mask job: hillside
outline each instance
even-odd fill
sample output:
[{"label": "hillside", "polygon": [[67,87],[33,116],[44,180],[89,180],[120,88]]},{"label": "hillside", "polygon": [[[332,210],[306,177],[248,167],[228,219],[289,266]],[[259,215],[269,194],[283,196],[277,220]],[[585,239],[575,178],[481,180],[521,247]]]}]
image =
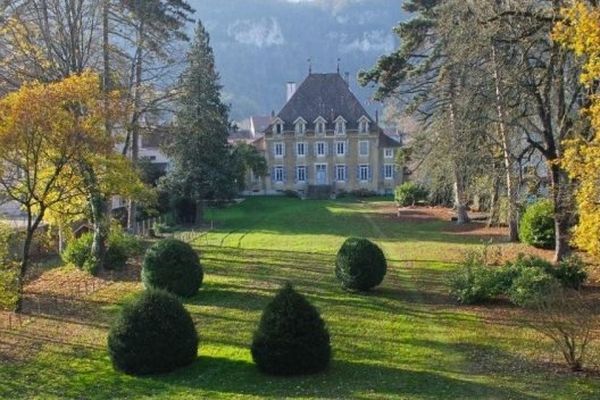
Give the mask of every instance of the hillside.
[{"label": "hillside", "polygon": [[[397,46],[392,29],[404,15],[397,0],[235,0],[190,0],[196,11],[196,18],[200,18],[210,32],[219,70],[222,76],[225,100],[232,105],[232,118],[239,119],[252,114],[267,114],[282,107],[285,99],[285,82],[290,81],[300,82],[306,77],[308,70],[307,59],[311,58],[314,72],[330,72],[336,69],[337,59],[341,58],[341,72],[350,72],[353,90],[365,104],[370,96],[370,90],[357,87],[356,76],[359,70],[370,68],[381,54],[392,51]],[[373,112],[374,106],[367,106]]]}]

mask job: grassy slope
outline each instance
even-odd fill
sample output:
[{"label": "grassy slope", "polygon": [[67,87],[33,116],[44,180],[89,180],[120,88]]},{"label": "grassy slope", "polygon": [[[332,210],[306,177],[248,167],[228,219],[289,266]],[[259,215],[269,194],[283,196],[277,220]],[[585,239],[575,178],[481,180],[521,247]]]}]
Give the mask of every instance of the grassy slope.
[{"label": "grassy slope", "polygon": [[[214,214],[218,229],[195,243],[202,253],[207,276],[201,294],[186,303],[197,324],[201,338],[200,358],[192,367],[164,376],[143,378],[132,378],[113,372],[104,348],[106,327],[118,306],[113,303],[140,289],[139,283],[127,282],[111,285],[92,296],[100,311],[93,321],[79,318],[68,324],[54,325],[52,321],[38,321],[24,328],[20,335],[48,336],[28,361],[11,361],[0,366],[0,397],[11,398],[266,398],[521,399],[594,399],[600,391],[600,382],[587,378],[551,373],[537,366],[531,359],[544,344],[529,330],[515,326],[509,317],[504,321],[486,318],[486,311],[454,307],[446,296],[445,275],[461,251],[480,242],[477,238],[443,233],[444,222],[399,223],[384,215],[372,213],[381,204],[348,202],[305,202],[289,199],[251,199],[240,205]],[[335,360],[326,374],[296,378],[276,378],[260,375],[252,364],[248,345],[262,309],[279,285],[289,279],[318,306],[331,329]],[[335,251],[348,234],[374,238],[384,249],[390,261],[390,268],[383,286],[368,295],[349,294],[339,290],[332,274]]]}]

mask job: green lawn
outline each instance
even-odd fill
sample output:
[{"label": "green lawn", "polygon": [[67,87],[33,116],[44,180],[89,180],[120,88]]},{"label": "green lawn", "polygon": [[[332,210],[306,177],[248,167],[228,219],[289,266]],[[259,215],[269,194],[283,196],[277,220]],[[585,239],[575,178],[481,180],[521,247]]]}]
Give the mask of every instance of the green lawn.
[{"label": "green lawn", "polygon": [[[37,316],[17,330],[7,330],[0,324],[0,398],[144,399],[149,398],[189,399],[219,398],[446,399],[599,399],[600,380],[547,366],[558,358],[549,358],[548,343],[533,332],[515,322],[522,312],[504,305],[476,308],[457,308],[447,296],[446,276],[463,250],[479,245],[481,238],[447,232],[450,223],[439,221],[411,222],[398,220],[382,209],[390,204],[379,201],[304,201],[282,198],[253,198],[231,208],[207,213],[215,222],[216,229],[195,241],[205,268],[205,281],[199,295],[185,303],[199,329],[201,340],[198,360],[191,367],[163,376],[133,378],[113,371],[105,349],[107,327],[123,299],[142,289],[135,280],[109,284],[86,298],[79,310],[52,316]],[[289,280],[319,308],[330,329],[334,354],[330,369],[323,374],[293,378],[277,378],[259,374],[252,362],[248,346],[262,309],[280,285]],[[370,237],[383,247],[389,261],[389,272],[382,286],[365,296],[341,291],[333,276],[333,264],[336,250],[349,235]]]}]

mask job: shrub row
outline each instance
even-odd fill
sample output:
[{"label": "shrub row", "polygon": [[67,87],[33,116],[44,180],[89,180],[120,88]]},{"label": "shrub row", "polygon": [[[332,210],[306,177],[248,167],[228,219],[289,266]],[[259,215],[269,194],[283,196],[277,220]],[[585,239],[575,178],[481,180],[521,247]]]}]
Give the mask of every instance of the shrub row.
[{"label": "shrub row", "polygon": [[451,295],[461,304],[477,304],[485,302],[499,295],[506,295],[512,303],[521,306],[528,306],[558,287],[574,289],[579,289],[585,281],[587,277],[584,264],[580,258],[574,256],[562,261],[557,267],[538,257],[520,255],[515,261],[507,263],[502,267],[496,268],[486,265],[484,257],[476,253],[469,253],[461,263],[458,269],[450,278]]}]

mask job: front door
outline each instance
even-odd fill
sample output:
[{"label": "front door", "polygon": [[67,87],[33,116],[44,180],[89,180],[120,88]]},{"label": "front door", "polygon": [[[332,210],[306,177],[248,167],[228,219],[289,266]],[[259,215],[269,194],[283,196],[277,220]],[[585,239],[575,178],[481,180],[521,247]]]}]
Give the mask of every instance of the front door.
[{"label": "front door", "polygon": [[318,164],[314,167],[316,167],[316,184],[319,185],[326,185],[327,183],[327,165],[325,164]]}]

